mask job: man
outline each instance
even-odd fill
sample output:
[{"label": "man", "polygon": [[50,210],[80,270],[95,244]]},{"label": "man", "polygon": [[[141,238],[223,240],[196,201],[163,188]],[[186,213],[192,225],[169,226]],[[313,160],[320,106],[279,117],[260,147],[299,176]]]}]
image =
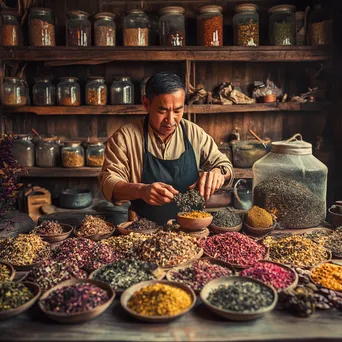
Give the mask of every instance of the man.
[{"label": "man", "polygon": [[232,182],[233,178],[231,163],[226,156],[220,153],[213,139],[201,128],[195,124],[183,118],[185,97],[186,93],[184,84],[178,75],[170,73],[161,72],[150,78],[146,85],[146,95],[143,99],[143,104],[148,114],[139,124],[129,124],[122,127],[108,140],[103,168],[99,176],[101,189],[106,199],[117,205],[130,200],[134,209],[138,215],[163,225],[171,218],[175,218],[179,210],[173,200],[176,194],[183,193],[192,188],[198,187],[200,194],[207,199],[226,182]]}]

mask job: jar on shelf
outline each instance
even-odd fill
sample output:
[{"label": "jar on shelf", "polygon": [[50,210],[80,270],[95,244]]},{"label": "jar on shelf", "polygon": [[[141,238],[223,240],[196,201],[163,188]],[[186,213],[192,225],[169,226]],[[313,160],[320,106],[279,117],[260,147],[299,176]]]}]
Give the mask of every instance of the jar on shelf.
[{"label": "jar on shelf", "polygon": [[280,46],[284,45],[287,46],[296,45],[296,19],[295,17],[296,7],[292,5],[278,5],[280,6],[275,6],[269,9],[269,37],[271,45]]},{"label": "jar on shelf", "polygon": [[115,18],[115,14],[107,12],[102,12],[95,15],[94,20],[95,18],[94,27],[94,42],[95,46],[116,46],[116,25],[114,20]]},{"label": "jar on shelf", "polygon": [[4,46],[19,46],[21,43],[21,29],[18,21],[16,17],[12,15],[6,14],[1,14],[0,19],[1,35],[0,40],[1,38],[1,45]]},{"label": "jar on shelf", "polygon": [[143,104],[143,96],[147,95],[146,94],[146,87],[147,81],[148,81],[150,77],[145,77],[141,83],[140,85],[141,95],[141,101]]},{"label": "jar on shelf", "polygon": [[55,167],[59,165],[60,163],[60,147],[57,141],[57,137],[51,137],[47,138],[43,138],[39,140],[36,146],[36,166],[41,167]]},{"label": "jar on shelf", "polygon": [[14,141],[12,150],[14,158],[23,166],[26,167],[30,167],[34,166],[35,162],[35,145],[32,140],[32,136],[31,136],[27,134],[17,134]]},{"label": "jar on shelf", "polygon": [[309,16],[308,22],[309,34],[309,41],[310,45],[327,45],[332,43],[332,22],[330,12],[325,9],[322,5],[315,5],[311,12]]},{"label": "jar on shelf", "polygon": [[134,104],[134,86],[131,81],[131,77],[117,77],[116,79],[115,77],[111,86],[111,104],[115,105],[120,104]]},{"label": "jar on shelf", "polygon": [[253,4],[240,4],[235,7],[235,14],[233,19],[234,35],[234,44],[237,46],[259,46],[259,16],[257,11],[258,7]]},{"label": "jar on shelf", "polygon": [[23,105],[27,105],[28,103],[28,95],[29,95],[27,83],[19,78],[17,77],[6,77],[4,78],[3,89],[3,99],[2,101],[3,105],[14,106]]},{"label": "jar on shelf", "polygon": [[57,86],[57,93],[58,105],[65,106],[79,106],[80,104],[80,87],[78,83],[78,78],[72,77],[61,77],[59,82]]},{"label": "jar on shelf", "polygon": [[67,141],[62,148],[61,153],[62,161],[62,165],[67,168],[74,168],[83,167],[84,165],[84,150],[82,146],[80,141]]},{"label": "jar on shelf", "polygon": [[44,106],[55,105],[56,103],[56,88],[54,84],[52,82],[50,78],[35,78],[35,83],[32,89],[33,103],[34,105],[39,106]]},{"label": "jar on shelf", "polygon": [[325,220],[326,212],[327,175],[328,171],[327,167],[315,157],[312,154],[312,145],[302,140],[301,134],[296,134],[295,136],[286,141],[272,142],[271,147],[271,152],[253,164],[253,198],[254,204],[263,208],[275,214],[278,224],[283,228],[307,228],[316,226]]},{"label": "jar on shelf", "polygon": [[184,13],[185,11],[183,7],[175,6],[168,6],[170,7],[165,7],[160,10],[161,17],[159,22],[160,40],[160,45],[164,46],[168,46],[181,47],[186,45],[185,30],[185,22]]},{"label": "jar on shelf", "polygon": [[89,105],[106,105],[107,101],[107,86],[106,86],[104,77],[101,77],[93,76],[88,78],[88,81],[86,85],[86,104]]},{"label": "jar on shelf", "polygon": [[68,11],[68,19],[66,25],[67,38],[66,41],[68,46],[79,46],[84,47],[91,46],[91,24],[88,19],[89,15],[87,12],[81,11]]},{"label": "jar on shelf", "polygon": [[149,20],[147,15],[142,10],[138,9],[131,9],[125,17],[124,22],[123,34],[124,46],[148,46],[149,42]]},{"label": "jar on shelf", "polygon": [[35,46],[56,46],[55,39],[55,29],[54,20],[52,14],[52,10],[47,8],[31,8],[28,20],[29,26],[29,37],[30,45]]},{"label": "jar on shelf", "polygon": [[214,5],[206,5],[208,6],[202,6],[199,10],[200,14],[197,19],[198,21],[198,30],[199,38],[198,36],[199,45],[206,46],[223,46],[223,22],[222,7]]},{"label": "jar on shelf", "polygon": [[86,165],[90,167],[102,167],[104,160],[105,147],[103,143],[102,143],[97,140],[92,140],[88,142],[86,153]]}]

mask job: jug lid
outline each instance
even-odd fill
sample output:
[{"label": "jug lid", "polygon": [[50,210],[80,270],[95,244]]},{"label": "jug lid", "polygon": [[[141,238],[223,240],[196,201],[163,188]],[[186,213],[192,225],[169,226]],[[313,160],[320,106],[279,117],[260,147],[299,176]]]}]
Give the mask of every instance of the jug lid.
[{"label": "jug lid", "polygon": [[312,155],[312,144],[311,144],[307,142],[303,141],[302,135],[298,133],[289,139],[284,141],[272,142],[271,147],[271,152],[274,153],[282,154],[301,155]]}]

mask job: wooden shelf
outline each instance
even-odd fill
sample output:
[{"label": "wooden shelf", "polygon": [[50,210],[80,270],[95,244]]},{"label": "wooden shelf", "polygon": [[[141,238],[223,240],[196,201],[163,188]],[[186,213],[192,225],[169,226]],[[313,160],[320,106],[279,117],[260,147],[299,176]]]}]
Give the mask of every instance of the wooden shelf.
[{"label": "wooden shelf", "polygon": [[107,63],[113,61],[183,61],[187,60],[192,61],[238,61],[261,62],[302,62],[330,60],[332,57],[331,48],[327,47],[313,46],[294,46],[286,47],[270,46],[248,47],[225,46],[223,47],[206,47],[192,46],[180,48],[160,47],[91,47],[70,47],[62,46],[41,48],[26,46],[24,47],[0,47],[0,58],[4,61],[42,61],[51,66],[78,64],[96,64]]},{"label": "wooden shelf", "polygon": [[[59,167],[51,168],[31,167],[27,167],[28,174],[23,175],[20,177],[25,178],[62,178],[67,177],[78,178],[91,177],[93,178],[98,176],[102,168],[93,168],[89,167],[77,168],[65,168]],[[253,178],[253,174],[252,169],[248,169],[234,168],[235,178]]]},{"label": "wooden shelf", "polygon": [[[142,105],[107,105],[105,106],[79,106],[75,107],[59,106],[28,106],[14,107],[4,106],[4,111],[10,113],[23,113],[30,112],[35,113],[38,115],[99,115],[145,115],[146,111]],[[248,105],[197,105],[185,106],[185,113],[204,114],[226,113],[263,112],[296,111],[305,112],[320,111],[331,106],[330,102],[297,103],[287,102],[287,103],[256,104]]]}]

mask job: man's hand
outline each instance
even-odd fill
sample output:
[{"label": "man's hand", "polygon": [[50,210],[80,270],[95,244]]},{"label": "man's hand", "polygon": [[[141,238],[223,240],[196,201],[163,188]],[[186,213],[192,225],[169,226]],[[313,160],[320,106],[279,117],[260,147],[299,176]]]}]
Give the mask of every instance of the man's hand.
[{"label": "man's hand", "polygon": [[178,191],[176,190],[170,185],[160,182],[156,182],[154,183],[145,185],[142,189],[142,192],[141,197],[143,200],[149,204],[154,205],[159,205],[159,206],[163,205],[167,203],[171,203],[174,198],[174,195],[178,194]]},{"label": "man's hand", "polygon": [[207,200],[208,200],[212,194],[216,191],[221,188],[225,181],[225,177],[222,174],[220,169],[215,168],[209,172],[200,172],[198,180],[194,184],[189,187],[189,189],[193,189],[197,187],[198,187],[200,195],[204,197],[206,201]]}]

